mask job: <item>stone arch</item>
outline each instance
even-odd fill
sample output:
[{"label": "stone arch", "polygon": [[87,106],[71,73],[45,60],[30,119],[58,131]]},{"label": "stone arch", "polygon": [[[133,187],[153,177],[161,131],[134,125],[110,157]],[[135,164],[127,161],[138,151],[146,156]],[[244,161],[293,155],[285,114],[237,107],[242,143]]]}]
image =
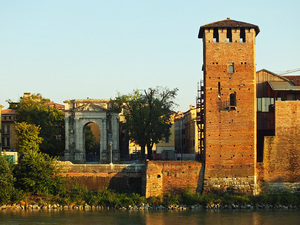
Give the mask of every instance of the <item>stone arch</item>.
[{"label": "stone arch", "polygon": [[83,127],[83,136],[82,138],[85,156],[86,162],[95,162],[100,161],[100,139],[101,133],[100,126],[95,122],[87,122]]},{"label": "stone arch", "polygon": [[112,148],[113,162],[119,161],[120,156],[119,149],[119,117],[118,113],[111,112],[110,109],[109,100],[105,100],[89,99],[83,100],[78,99],[74,100],[65,100],[65,128],[66,140],[65,159],[74,162],[81,163],[86,162],[86,155],[84,143],[84,126],[90,123],[94,123],[98,125],[100,134],[100,147],[99,158],[101,163],[110,163],[110,150],[108,140],[109,136],[113,144]]}]

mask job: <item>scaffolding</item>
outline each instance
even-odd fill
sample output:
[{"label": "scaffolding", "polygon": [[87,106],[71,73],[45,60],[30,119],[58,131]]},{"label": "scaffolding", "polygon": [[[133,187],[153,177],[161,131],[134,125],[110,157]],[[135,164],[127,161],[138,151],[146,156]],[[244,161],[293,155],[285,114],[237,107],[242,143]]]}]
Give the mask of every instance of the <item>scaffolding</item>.
[{"label": "scaffolding", "polygon": [[205,88],[203,84],[203,80],[201,80],[200,83],[198,83],[196,103],[197,113],[197,117],[198,137],[198,153],[200,161],[204,161],[205,157],[204,158],[205,152],[205,133],[204,124],[205,126],[204,116],[205,90]]}]

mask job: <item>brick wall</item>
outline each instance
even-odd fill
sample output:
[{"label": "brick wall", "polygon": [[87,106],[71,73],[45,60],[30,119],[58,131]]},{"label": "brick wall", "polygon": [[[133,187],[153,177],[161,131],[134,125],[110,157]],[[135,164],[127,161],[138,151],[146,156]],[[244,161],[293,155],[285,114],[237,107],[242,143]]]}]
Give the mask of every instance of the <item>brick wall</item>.
[{"label": "brick wall", "polygon": [[263,164],[264,168],[263,179],[266,182],[300,182],[300,140],[299,136],[300,132],[300,101],[275,101],[275,136],[265,137],[264,146],[264,151]]},{"label": "brick wall", "polygon": [[61,175],[67,179],[71,184],[76,183],[87,186],[88,190],[97,190],[105,188],[109,188],[121,192],[132,191],[138,193],[142,193],[142,178],[145,170],[145,166],[141,164],[131,165],[126,165],[118,164],[114,165],[102,164],[73,164],[69,162],[61,162]]},{"label": "brick wall", "polygon": [[201,191],[203,182],[203,178],[202,164],[198,162],[194,161],[148,161],[146,169],[146,174],[144,182],[144,195],[147,197],[170,193],[178,193],[182,191],[187,188],[191,188],[194,192]]},{"label": "brick wall", "polygon": [[[227,29],[218,28],[220,38],[219,42],[215,43],[212,36],[213,30],[205,30],[204,47],[205,85],[205,141],[206,145],[205,166],[205,182],[204,186],[207,191],[220,189],[222,191],[239,186],[236,191],[251,194],[255,185],[256,161],[256,84],[255,47],[255,29],[246,30],[246,42],[240,44],[239,35],[240,29],[233,30],[234,37],[232,42],[227,43],[226,38]],[[230,102],[230,95],[236,93],[236,108],[229,108]],[[234,62],[234,72],[229,72],[229,66]],[[229,181],[232,177],[233,181]]]}]

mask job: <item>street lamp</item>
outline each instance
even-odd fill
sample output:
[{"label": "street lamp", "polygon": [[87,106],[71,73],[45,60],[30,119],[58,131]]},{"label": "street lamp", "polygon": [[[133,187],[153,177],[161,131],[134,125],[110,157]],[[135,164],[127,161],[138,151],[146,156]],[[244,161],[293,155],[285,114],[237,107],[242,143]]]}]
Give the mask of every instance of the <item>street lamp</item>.
[{"label": "street lamp", "polygon": [[110,165],[113,165],[113,163],[112,160],[113,162],[112,155],[112,148],[113,144],[112,139],[112,133],[110,133],[108,134],[108,138],[110,149]]}]

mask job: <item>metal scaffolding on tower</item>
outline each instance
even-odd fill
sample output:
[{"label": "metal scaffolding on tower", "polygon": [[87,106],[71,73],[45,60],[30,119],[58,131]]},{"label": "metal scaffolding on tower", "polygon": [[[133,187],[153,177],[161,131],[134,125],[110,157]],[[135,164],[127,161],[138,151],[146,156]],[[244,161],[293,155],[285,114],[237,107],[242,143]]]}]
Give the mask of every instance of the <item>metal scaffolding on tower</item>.
[{"label": "metal scaffolding on tower", "polygon": [[200,161],[204,161],[205,157],[204,158],[205,150],[205,131],[204,127],[205,125],[204,108],[205,92],[205,88],[203,84],[203,80],[202,79],[198,85],[197,96],[196,100],[197,116],[198,136],[198,153]]}]

